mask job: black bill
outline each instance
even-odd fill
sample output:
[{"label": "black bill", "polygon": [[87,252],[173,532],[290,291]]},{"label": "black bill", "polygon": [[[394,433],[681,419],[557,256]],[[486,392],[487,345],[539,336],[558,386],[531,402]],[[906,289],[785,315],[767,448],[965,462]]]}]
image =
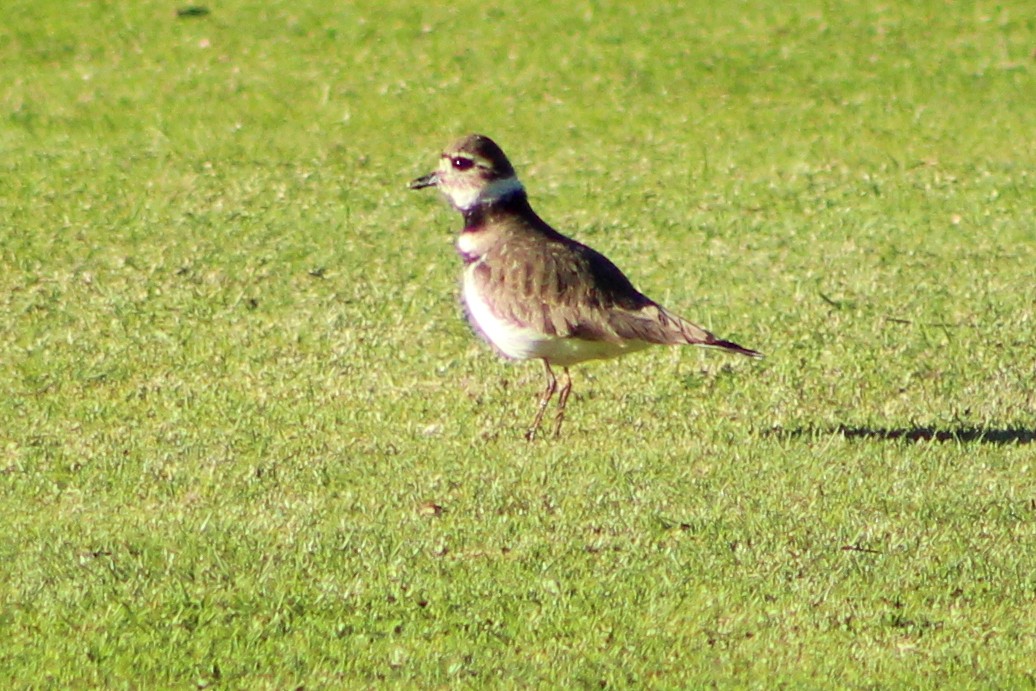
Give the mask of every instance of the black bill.
[{"label": "black bill", "polygon": [[438,172],[433,172],[411,181],[408,186],[411,189],[419,189],[438,185]]}]

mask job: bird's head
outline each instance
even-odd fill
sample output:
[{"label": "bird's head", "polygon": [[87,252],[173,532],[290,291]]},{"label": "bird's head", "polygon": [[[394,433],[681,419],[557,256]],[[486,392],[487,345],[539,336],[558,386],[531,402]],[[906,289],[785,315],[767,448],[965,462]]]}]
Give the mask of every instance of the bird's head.
[{"label": "bird's head", "polygon": [[517,176],[513,167],[500,147],[493,140],[483,135],[473,134],[462,138],[443,151],[438,167],[435,171],[409,182],[410,189],[418,189],[436,186],[458,211],[467,212],[479,206],[489,205],[517,194],[524,194],[524,189]]}]

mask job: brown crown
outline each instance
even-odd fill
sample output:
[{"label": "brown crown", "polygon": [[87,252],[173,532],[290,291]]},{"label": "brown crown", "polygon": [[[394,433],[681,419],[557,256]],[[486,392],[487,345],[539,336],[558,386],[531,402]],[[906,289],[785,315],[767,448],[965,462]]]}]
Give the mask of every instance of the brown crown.
[{"label": "brown crown", "polygon": [[442,154],[447,157],[464,156],[472,158],[476,164],[491,171],[497,178],[507,178],[515,175],[515,170],[501,148],[489,137],[479,134],[470,134],[457,141]]}]

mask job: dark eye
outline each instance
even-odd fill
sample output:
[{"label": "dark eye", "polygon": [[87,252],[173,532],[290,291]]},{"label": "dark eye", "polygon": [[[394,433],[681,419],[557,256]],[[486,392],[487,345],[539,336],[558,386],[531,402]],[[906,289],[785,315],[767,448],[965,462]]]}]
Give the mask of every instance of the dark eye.
[{"label": "dark eye", "polygon": [[451,163],[454,168],[462,171],[470,169],[474,166],[474,161],[469,158],[456,156],[451,159]]}]

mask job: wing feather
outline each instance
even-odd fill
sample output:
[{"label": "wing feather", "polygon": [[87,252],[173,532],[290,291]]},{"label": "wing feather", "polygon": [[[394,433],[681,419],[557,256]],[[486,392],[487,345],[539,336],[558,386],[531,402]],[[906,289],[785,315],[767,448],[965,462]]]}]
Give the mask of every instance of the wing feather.
[{"label": "wing feather", "polygon": [[541,237],[531,242],[520,242],[514,238],[491,249],[475,267],[474,276],[480,291],[487,296],[494,312],[498,316],[550,336],[616,343],[639,341],[655,344],[695,344],[719,348],[752,356],[759,356],[756,352],[717,338],[707,330],[670,312],[638,291],[615,264],[591,248],[568,238],[559,235],[546,241]]}]

